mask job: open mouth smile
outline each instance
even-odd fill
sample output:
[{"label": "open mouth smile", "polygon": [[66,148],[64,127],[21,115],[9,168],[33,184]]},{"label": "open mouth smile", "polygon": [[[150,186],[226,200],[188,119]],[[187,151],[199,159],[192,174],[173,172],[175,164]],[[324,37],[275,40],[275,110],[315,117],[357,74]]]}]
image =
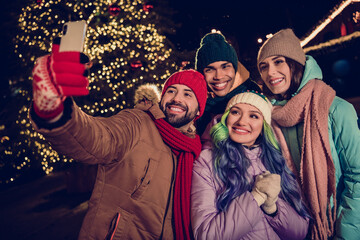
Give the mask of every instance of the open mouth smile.
[{"label": "open mouth smile", "polygon": [[175,114],[180,114],[186,111],[187,110],[183,108],[175,105],[172,105],[168,106],[168,109],[170,113]]},{"label": "open mouth smile", "polygon": [[227,82],[217,83],[211,83],[212,87],[213,85],[214,90],[220,91],[225,89],[229,82],[230,81],[225,81]]},{"label": "open mouth smile", "polygon": [[242,135],[245,135],[250,133],[250,131],[249,131],[244,128],[233,127],[232,129],[233,129],[235,133]]},{"label": "open mouth smile", "polygon": [[285,79],[283,78],[274,78],[276,79],[272,79],[268,82],[272,85],[277,85],[283,81]]}]

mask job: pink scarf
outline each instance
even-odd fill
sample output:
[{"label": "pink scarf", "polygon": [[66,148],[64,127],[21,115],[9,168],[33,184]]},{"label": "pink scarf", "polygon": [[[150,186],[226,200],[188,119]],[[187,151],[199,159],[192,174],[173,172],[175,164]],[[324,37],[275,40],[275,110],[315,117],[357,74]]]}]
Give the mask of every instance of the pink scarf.
[{"label": "pink scarf", "polygon": [[[291,170],[298,176],[304,196],[311,214],[314,219],[314,223],[311,227],[311,239],[326,239],[334,234],[334,224],[336,217],[336,192],[335,169],[332,159],[329,141],[328,126],[328,119],[329,109],[335,97],[335,91],[321,80],[312,79],[306,84],[297,95],[293,97],[283,106],[274,106],[272,114],[273,126],[276,135],[282,148],[283,153]],[[300,169],[300,173],[298,173],[293,162],[288,148],[280,127],[292,127],[302,122],[304,123]],[[333,195],[334,203],[333,213],[331,212],[330,199]]]}]

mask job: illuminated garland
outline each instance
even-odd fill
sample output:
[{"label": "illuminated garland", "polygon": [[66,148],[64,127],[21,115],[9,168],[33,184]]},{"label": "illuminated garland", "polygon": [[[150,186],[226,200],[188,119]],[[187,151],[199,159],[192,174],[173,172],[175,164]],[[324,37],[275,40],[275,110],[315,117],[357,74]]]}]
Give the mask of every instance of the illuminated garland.
[{"label": "illuminated garland", "polygon": [[310,33],[301,40],[301,46],[303,47],[309,43],[312,39],[316,37],[319,32],[320,32],[330,23],[349,5],[354,2],[360,2],[360,0],[346,0],[342,2],[332,10],[330,14],[321,21]]},{"label": "illuminated garland", "polygon": [[[133,99],[129,99],[136,86],[145,82],[151,82],[160,87],[168,76],[177,69],[175,62],[171,60],[172,51],[165,36],[160,35],[156,27],[156,19],[149,6],[144,7],[144,3],[140,0],[98,1],[67,1],[51,0],[49,1],[36,1],[23,9],[18,21],[21,32],[15,38],[15,51],[25,68],[32,69],[35,59],[50,52],[52,42],[55,37],[59,36],[64,23],[70,20],[74,21],[84,19],[88,22],[87,37],[84,51],[92,60],[94,64],[89,78],[90,84],[90,92],[88,96],[76,99],[77,104],[86,112],[94,116],[98,115],[107,116],[132,105]],[[19,112],[17,123],[20,128],[21,140],[5,150],[5,157],[12,159],[13,164],[12,168],[16,170],[13,176],[0,180],[0,184],[14,181],[21,173],[22,169],[27,168],[36,161],[41,162],[42,169],[47,174],[53,171],[59,162],[71,162],[72,160],[60,155],[52,149],[42,135],[33,130],[27,116],[31,100],[31,90],[22,89],[20,93],[27,103]],[[32,81],[32,77],[28,76],[26,81]],[[116,8],[109,9],[110,5]],[[139,64],[131,64],[135,62]]]},{"label": "illuminated garland", "polygon": [[354,32],[354,33],[344,36],[340,37],[336,39],[329,40],[329,41],[312,46],[305,48],[304,47],[304,52],[307,53],[311,51],[315,51],[321,49],[331,47],[335,45],[344,43],[360,37],[360,32]]}]

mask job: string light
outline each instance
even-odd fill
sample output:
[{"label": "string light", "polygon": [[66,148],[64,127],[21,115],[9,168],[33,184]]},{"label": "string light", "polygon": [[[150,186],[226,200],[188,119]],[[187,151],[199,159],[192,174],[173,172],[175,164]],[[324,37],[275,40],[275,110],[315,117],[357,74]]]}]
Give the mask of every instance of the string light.
[{"label": "string light", "polygon": [[334,8],[332,12],[322,21],[306,36],[301,40],[301,46],[303,47],[309,43],[312,39],[316,37],[318,33],[322,31],[329,23],[333,21],[333,19],[339,15],[347,6],[354,2],[360,2],[360,0],[346,0],[342,2],[338,5],[338,6]]},{"label": "string light", "polygon": [[338,39],[332,39],[328,41],[312,46],[310,46],[306,48],[304,48],[304,52],[307,53],[311,51],[317,50],[333,46],[337,44],[341,44],[345,42],[351,41],[351,40],[356,38],[360,38],[360,32],[358,31],[351,34],[337,38]]},{"label": "string light", "polygon": [[[74,2],[72,1],[51,0],[38,3],[34,0],[30,5],[23,8],[18,20],[18,26],[21,32],[14,39],[15,52],[25,67],[32,69],[35,59],[51,51],[51,44],[54,39],[59,36],[64,23],[70,20],[74,21],[84,19],[88,23],[87,34],[84,52],[89,56],[93,63],[93,67],[89,76],[89,85],[90,95],[75,99],[77,103],[83,111],[94,116],[100,115],[105,116],[112,115],[122,109],[132,106],[133,99],[128,99],[136,86],[146,82],[151,82],[160,87],[163,83],[177,68],[175,61],[170,60],[173,52],[165,36],[161,35],[158,31],[154,15],[144,9],[142,0],[120,0],[116,2],[120,9],[119,13],[116,17],[109,13],[109,6],[113,4],[111,0]],[[5,150],[5,155],[14,162],[13,167],[15,174],[4,180],[0,180],[0,184],[12,182],[20,175],[22,170],[30,168],[32,164],[40,163],[43,171],[48,175],[61,163],[74,161],[55,152],[42,135],[33,130],[28,117],[32,91],[21,90],[20,94],[29,103],[19,111],[19,117],[16,122],[21,130],[19,132],[22,140],[14,144]],[[145,64],[135,69],[130,66],[133,61],[140,61]],[[32,81],[30,75],[26,81]]]}]

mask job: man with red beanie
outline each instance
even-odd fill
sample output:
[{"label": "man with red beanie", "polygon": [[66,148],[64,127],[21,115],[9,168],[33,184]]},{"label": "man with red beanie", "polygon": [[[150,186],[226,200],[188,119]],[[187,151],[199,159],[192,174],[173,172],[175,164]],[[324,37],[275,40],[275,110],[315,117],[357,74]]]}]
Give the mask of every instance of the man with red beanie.
[{"label": "man with red beanie", "polygon": [[55,43],[52,54],[38,58],[33,71],[33,104],[30,115],[34,128],[48,140],[56,151],[80,162],[98,165],[98,172],[88,211],[84,219],[78,239],[193,239],[190,224],[190,191],[193,161],[197,158],[201,150],[200,138],[196,133],[193,122],[203,114],[206,102],[207,93],[206,84],[203,75],[194,70],[186,70],[174,73],[165,83],[160,99],[156,98],[157,92],[153,92],[153,97],[148,97],[148,87],[139,88],[136,94],[136,105],[134,109],[127,109],[107,118],[89,116],[80,109],[71,97],[88,94],[88,79],[83,76],[86,66],[83,55],[78,52],[58,52],[58,47]]}]

